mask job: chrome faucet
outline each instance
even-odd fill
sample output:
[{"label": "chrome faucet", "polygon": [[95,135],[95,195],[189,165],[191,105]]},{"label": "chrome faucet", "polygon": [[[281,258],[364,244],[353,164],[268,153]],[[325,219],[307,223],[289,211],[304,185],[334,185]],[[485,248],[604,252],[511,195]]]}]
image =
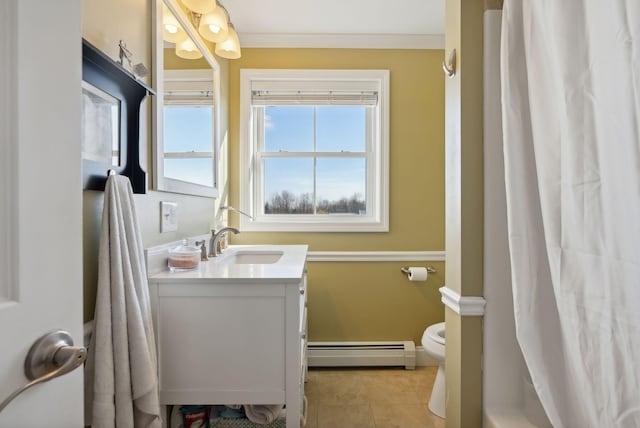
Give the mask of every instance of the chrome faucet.
[{"label": "chrome faucet", "polygon": [[222,236],[225,232],[231,232],[235,234],[240,233],[238,229],[232,227],[224,227],[217,231],[212,229],[212,234],[210,242],[209,257],[217,257],[220,253],[220,245],[219,241]]}]

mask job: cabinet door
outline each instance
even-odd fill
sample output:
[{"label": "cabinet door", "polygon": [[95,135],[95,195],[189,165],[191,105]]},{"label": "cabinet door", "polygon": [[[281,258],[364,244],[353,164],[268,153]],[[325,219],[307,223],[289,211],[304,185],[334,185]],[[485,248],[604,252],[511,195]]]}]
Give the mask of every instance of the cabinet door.
[{"label": "cabinet door", "polygon": [[[159,363],[161,396],[162,404],[201,403],[232,404],[236,403],[251,404],[278,403],[283,401],[285,385],[285,332],[283,328],[285,321],[285,301],[282,287],[270,287],[264,284],[259,287],[205,285],[198,287],[182,285],[181,291],[161,284],[158,302]],[[181,296],[173,295],[178,290]]]}]

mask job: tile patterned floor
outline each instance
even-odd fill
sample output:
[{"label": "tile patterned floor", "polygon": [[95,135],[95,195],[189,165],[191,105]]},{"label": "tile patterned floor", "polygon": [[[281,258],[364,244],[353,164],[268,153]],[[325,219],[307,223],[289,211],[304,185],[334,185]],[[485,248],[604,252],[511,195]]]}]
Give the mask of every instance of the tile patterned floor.
[{"label": "tile patterned floor", "polygon": [[320,368],[310,368],[308,374],[308,381],[305,385],[305,394],[308,400],[308,412],[306,428],[445,428],[444,420],[434,415],[428,410],[427,406],[437,369],[436,367],[419,367],[414,370],[407,370],[399,368],[334,369]]}]

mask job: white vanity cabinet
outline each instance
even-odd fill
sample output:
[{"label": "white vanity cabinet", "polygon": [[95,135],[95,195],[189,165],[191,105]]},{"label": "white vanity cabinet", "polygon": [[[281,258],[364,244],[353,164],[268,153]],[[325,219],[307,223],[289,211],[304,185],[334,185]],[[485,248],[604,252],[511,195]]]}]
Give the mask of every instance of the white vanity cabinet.
[{"label": "white vanity cabinet", "polygon": [[[304,263],[306,256],[306,246],[279,246],[284,247],[302,247],[304,258],[298,257],[299,266],[289,265],[280,270],[270,265],[225,265],[217,260],[203,263],[198,271],[175,273],[163,272],[149,277],[151,303],[158,350],[160,404],[286,404],[286,427],[300,427],[304,405],[304,380],[306,373],[306,274]],[[208,265],[219,263],[217,268]]]}]

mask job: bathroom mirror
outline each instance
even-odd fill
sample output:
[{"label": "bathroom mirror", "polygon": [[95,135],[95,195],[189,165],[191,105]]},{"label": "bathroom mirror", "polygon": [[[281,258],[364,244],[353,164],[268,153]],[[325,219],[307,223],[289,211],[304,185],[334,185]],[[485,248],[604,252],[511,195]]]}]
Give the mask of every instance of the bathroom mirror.
[{"label": "bathroom mirror", "polygon": [[[153,150],[153,169],[154,175],[153,188],[156,190],[210,197],[218,197],[216,168],[219,142],[220,68],[210,49],[194,28],[187,13],[173,0],[154,0],[154,62],[153,85],[156,90],[154,101]],[[176,42],[167,41],[167,36],[163,36],[168,20],[171,32],[180,34]],[[186,46],[180,56],[176,55],[176,47]]]}]

